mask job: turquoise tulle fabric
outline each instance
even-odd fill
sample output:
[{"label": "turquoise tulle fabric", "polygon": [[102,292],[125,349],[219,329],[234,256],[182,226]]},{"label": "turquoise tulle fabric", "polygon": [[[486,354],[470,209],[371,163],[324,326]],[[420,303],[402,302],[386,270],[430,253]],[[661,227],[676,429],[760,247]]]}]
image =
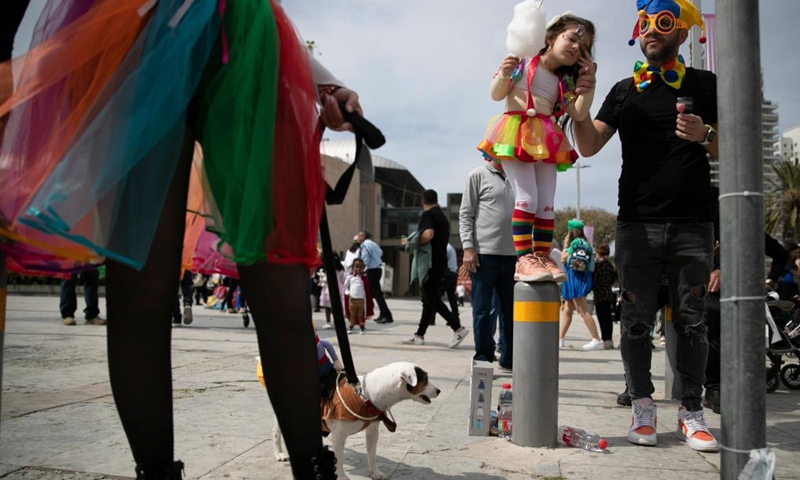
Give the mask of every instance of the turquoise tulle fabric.
[{"label": "turquoise tulle fabric", "polygon": [[175,17],[183,2],[158,1],[150,20],[80,127],[76,140],[24,209],[18,221],[47,233],[61,235],[78,244],[86,245],[98,253],[138,269],[144,265],[184,139],[187,110],[220,32],[220,23],[216,0],[196,0],[181,18]]}]

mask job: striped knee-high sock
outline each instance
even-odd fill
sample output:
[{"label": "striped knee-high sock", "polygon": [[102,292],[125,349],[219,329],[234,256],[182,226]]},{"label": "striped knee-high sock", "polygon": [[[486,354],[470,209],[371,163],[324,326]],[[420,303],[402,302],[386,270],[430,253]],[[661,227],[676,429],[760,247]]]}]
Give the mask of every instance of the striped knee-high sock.
[{"label": "striped knee-high sock", "polygon": [[551,250],[554,226],[554,219],[544,219],[540,217],[535,220],[533,228],[533,253],[542,252],[546,254]]},{"label": "striped knee-high sock", "polygon": [[532,239],[533,227],[535,219],[535,214],[523,211],[515,208],[512,215],[512,232],[517,256],[521,257],[532,252]]}]

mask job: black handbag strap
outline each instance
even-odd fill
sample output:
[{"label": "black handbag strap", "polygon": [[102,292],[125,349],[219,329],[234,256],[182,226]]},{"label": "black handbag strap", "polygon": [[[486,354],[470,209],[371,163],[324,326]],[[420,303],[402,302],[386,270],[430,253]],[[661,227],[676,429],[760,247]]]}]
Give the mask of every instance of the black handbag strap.
[{"label": "black handbag strap", "polygon": [[[347,329],[345,322],[344,313],[335,266],[334,258],[326,208],[324,207],[320,224],[320,235],[323,257],[323,264],[326,274],[335,329],[339,345],[339,349],[348,383],[355,386],[359,383],[355,369]],[[346,111],[342,102],[340,108],[346,121],[350,122],[354,127],[356,140],[356,150],[353,162],[339,178],[334,189],[327,185],[326,200],[326,205],[339,205],[344,201],[355,170],[363,152],[365,142],[370,148],[378,148],[385,143],[385,139],[380,130],[360,115]]]}]

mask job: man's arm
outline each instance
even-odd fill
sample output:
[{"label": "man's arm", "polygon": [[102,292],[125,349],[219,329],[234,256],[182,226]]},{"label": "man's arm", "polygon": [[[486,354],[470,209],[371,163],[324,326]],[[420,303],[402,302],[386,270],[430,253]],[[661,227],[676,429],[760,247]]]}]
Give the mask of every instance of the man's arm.
[{"label": "man's arm", "polygon": [[419,240],[418,245],[423,245],[428,243],[433,239],[434,235],[434,230],[430,228],[423,230],[420,235],[420,239]]},{"label": "man's arm", "polygon": [[616,131],[613,127],[599,120],[593,120],[588,117],[581,121],[575,121],[574,134],[577,147],[580,154],[585,157],[590,157],[598,153],[613,136]]},{"label": "man's arm", "polygon": [[479,201],[480,175],[476,174],[472,174],[469,178],[462,199],[459,215],[459,230],[461,242],[464,249],[462,263],[462,268],[466,268],[470,272],[475,272],[480,265],[475,248],[475,220],[479,206]]},{"label": "man's arm", "polygon": [[[717,160],[719,159],[718,152],[718,141],[719,135],[717,134],[712,141],[712,142],[704,146],[707,152],[713,159]],[[717,132],[717,124],[713,124],[712,127]]]}]

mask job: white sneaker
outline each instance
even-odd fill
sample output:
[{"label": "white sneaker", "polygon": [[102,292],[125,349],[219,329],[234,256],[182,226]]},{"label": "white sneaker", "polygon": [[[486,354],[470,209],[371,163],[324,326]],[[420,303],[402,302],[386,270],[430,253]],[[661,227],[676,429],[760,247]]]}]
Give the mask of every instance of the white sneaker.
[{"label": "white sneaker", "polygon": [[709,431],[704,417],[704,413],[703,409],[691,412],[686,410],[682,405],[678,411],[678,432],[686,441],[689,447],[697,451],[706,452],[715,452],[719,450],[719,446],[715,438]]},{"label": "white sneaker", "polygon": [[566,346],[565,339],[561,338],[563,339],[559,339],[559,347],[562,348],[566,348]]},{"label": "white sneaker", "polygon": [[629,442],[639,445],[649,446],[653,446],[657,445],[657,436],[656,432],[657,414],[656,406],[650,398],[633,399],[632,406],[632,417],[631,426],[627,438]]},{"label": "white sneaker", "polygon": [[593,339],[590,342],[582,346],[582,349],[587,350],[602,350],[605,348],[603,340]]},{"label": "white sneaker", "polygon": [[333,325],[329,323],[327,323],[321,328],[326,329],[332,329],[333,327]]},{"label": "white sneaker", "polygon": [[453,339],[451,341],[448,346],[450,348],[456,348],[466,337],[470,330],[461,326],[461,329],[454,333]]},{"label": "white sneaker", "polygon": [[415,334],[413,336],[408,339],[402,341],[403,344],[418,345],[423,345],[425,344],[424,337],[421,337]]}]

